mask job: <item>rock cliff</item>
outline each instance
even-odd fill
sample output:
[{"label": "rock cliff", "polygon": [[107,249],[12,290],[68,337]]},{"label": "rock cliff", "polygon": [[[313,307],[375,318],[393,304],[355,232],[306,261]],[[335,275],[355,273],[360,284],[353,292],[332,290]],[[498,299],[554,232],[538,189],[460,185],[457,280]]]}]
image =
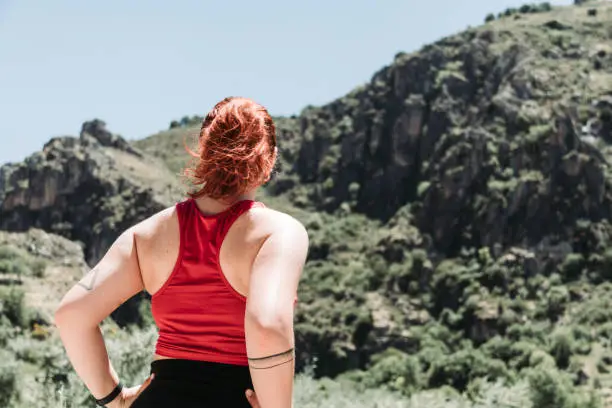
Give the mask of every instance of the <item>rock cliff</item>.
[{"label": "rock cliff", "polygon": [[21,163],[6,165],[0,168],[0,228],[10,231],[26,231],[30,228],[39,228],[84,243],[87,262],[91,265],[95,264],[120,232],[126,228],[180,199],[181,195],[176,180],[166,168],[154,159],[144,155],[119,136],[109,132],[100,120],[84,123],[80,138],[60,137],[50,140],[40,152],[34,154]]}]

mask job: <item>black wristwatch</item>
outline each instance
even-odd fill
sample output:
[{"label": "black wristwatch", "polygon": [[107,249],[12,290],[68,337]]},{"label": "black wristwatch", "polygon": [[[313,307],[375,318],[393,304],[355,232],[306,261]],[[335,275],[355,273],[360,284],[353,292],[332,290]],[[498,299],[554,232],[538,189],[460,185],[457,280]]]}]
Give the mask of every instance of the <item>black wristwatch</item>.
[{"label": "black wristwatch", "polygon": [[108,403],[112,402],[121,392],[123,388],[123,386],[121,382],[119,382],[112,392],[105,397],[101,399],[96,399],[96,404],[101,407],[105,407]]}]

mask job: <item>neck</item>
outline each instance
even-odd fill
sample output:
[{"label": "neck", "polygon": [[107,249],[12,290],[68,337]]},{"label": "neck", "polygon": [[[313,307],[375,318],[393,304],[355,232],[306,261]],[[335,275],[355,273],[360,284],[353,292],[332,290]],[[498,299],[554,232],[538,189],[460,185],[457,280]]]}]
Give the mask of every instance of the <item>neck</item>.
[{"label": "neck", "polygon": [[201,209],[205,209],[209,212],[216,212],[221,211],[239,201],[246,200],[255,200],[256,194],[256,189],[249,191],[231,198],[223,199],[215,199],[205,196],[197,198],[198,205]]},{"label": "neck", "polygon": [[256,195],[256,190],[254,189],[232,198],[228,199],[221,200],[217,200],[227,205],[231,205],[239,201],[246,200],[253,200],[254,202]]}]

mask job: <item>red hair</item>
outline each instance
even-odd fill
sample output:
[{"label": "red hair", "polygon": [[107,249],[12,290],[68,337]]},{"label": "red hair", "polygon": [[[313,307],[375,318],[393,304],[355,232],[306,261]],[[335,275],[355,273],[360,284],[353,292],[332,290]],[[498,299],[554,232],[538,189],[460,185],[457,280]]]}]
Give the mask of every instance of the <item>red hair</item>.
[{"label": "red hair", "polygon": [[196,158],[194,165],[185,169],[184,175],[194,184],[200,186],[196,191],[188,194],[193,198],[205,196],[215,199],[231,199],[263,184],[269,180],[276,158],[276,139],[274,122],[265,108],[252,100],[240,97],[228,97],[217,103],[204,119],[200,130],[197,153],[188,149],[189,153]]}]

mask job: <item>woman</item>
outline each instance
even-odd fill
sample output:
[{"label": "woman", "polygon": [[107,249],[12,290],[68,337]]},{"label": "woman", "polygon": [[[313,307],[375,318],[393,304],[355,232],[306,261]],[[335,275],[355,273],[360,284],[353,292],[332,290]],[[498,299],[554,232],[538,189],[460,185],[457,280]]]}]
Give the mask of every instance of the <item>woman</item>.
[{"label": "woman", "polygon": [[[196,164],[186,173],[198,188],[187,200],[162,211],[123,232],[98,264],[65,295],[55,314],[55,321],[71,363],[100,406],[112,408],[188,407],[240,407],[287,408],[292,406],[294,363],[293,309],[300,275],[307,255],[308,239],[304,226],[290,216],[267,208],[255,200],[257,188],[269,180],[277,155],[274,123],[264,107],[246,98],[227,98],[217,104],[204,120],[201,129]],[[152,313],[160,332],[149,378],[140,386],[124,389],[109,360],[99,325],[117,307],[143,289],[152,295]],[[253,388],[256,396],[247,400]]]}]

